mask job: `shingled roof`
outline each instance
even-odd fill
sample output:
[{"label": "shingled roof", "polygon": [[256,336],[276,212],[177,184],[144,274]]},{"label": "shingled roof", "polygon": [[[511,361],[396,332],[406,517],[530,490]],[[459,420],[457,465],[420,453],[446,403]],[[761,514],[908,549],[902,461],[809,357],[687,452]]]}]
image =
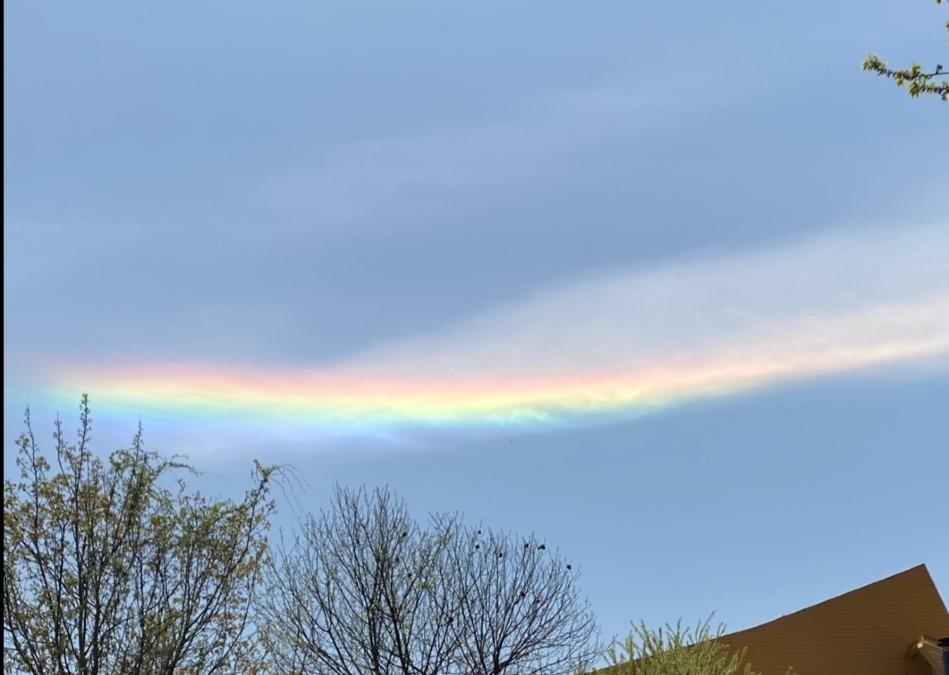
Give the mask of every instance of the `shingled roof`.
[{"label": "shingled roof", "polygon": [[765,675],[784,675],[791,665],[798,675],[945,675],[930,646],[949,635],[949,613],[925,565],[920,565],[903,572],[753,628],[720,637],[723,643],[735,648],[747,647],[747,658],[755,670]]}]

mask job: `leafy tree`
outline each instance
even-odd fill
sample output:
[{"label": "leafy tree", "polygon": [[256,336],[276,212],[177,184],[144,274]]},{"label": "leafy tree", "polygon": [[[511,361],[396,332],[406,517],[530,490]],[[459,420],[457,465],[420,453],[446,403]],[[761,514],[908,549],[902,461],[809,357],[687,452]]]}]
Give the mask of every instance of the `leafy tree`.
[{"label": "leafy tree", "polygon": [[[694,631],[683,627],[681,621],[674,626],[669,625],[654,631],[642,623],[634,625],[624,641],[614,640],[607,652],[609,666],[600,673],[611,675],[760,675],[747,661],[746,649],[734,650],[720,640],[725,631],[722,625],[712,632],[710,617],[697,625]],[[789,668],[788,675],[794,672]]]},{"label": "leafy tree", "polygon": [[[906,86],[910,97],[917,97],[923,94],[933,94],[938,96],[944,101],[949,101],[949,71],[944,70],[943,64],[938,64],[931,69],[925,70],[919,63],[913,62],[909,68],[899,69],[890,68],[882,58],[872,52],[864,60],[862,65],[863,69],[875,72],[879,75],[892,79],[900,87]],[[946,31],[949,35],[949,20],[945,24]],[[942,4],[942,0],[936,0],[936,4]]]},{"label": "leafy tree", "polygon": [[91,454],[90,443],[92,426],[87,396],[82,397],[77,445],[67,443],[60,419],[55,423],[53,466],[40,451],[26,410],[26,430],[18,439],[19,482],[4,479],[3,631],[5,673],[61,674],[140,673],[149,674],[254,672],[257,664],[249,609],[267,552],[266,530],[273,507],[268,485],[275,468],[255,465],[253,486],[240,502],[209,499],[187,489],[179,471],[189,467],[144,450],[141,427],[129,448],[113,452],[106,461]]},{"label": "leafy tree", "polygon": [[577,571],[533,536],[522,539],[504,533],[468,527],[455,515],[433,516],[425,527],[410,516],[405,505],[387,490],[353,491],[337,487],[332,506],[317,518],[307,517],[293,546],[270,571],[261,622],[271,664],[279,673],[297,673],[437,675],[443,673],[570,673],[597,654],[594,617],[577,590]]}]

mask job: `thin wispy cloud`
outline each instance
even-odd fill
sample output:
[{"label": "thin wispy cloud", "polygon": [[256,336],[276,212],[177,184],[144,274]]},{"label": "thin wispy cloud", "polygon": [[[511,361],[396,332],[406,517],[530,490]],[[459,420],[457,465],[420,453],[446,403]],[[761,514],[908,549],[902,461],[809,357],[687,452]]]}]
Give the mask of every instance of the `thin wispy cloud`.
[{"label": "thin wispy cloud", "polygon": [[[582,371],[592,367],[634,367],[737,350],[766,350],[772,344],[779,358],[781,343],[800,344],[825,336],[843,347],[911,333],[911,326],[891,325],[885,307],[897,312],[944,298],[949,289],[949,226],[938,225],[899,232],[856,232],[826,235],[782,248],[748,254],[690,260],[628,273],[615,273],[549,290],[478,316],[441,335],[425,336],[363,353],[353,359],[353,366],[376,371],[411,372],[424,366],[425,372],[472,373],[483,369],[512,374]],[[848,335],[847,317],[869,321],[871,313],[878,312],[879,331]],[[917,320],[934,328],[934,336],[949,328],[949,315],[922,316]]]},{"label": "thin wispy cloud", "polygon": [[695,107],[697,97],[707,106],[721,99],[722,92],[709,83],[691,88],[687,95],[666,80],[572,91],[541,99],[494,122],[454,126],[448,129],[389,137],[356,140],[329,151],[313,169],[281,177],[268,190],[270,204],[280,222],[289,224],[308,233],[379,232],[427,224],[437,226],[440,218],[464,212],[488,202],[496,201],[533,185],[549,183],[569,174],[578,153],[595,151],[598,146],[661,127],[673,115]]}]

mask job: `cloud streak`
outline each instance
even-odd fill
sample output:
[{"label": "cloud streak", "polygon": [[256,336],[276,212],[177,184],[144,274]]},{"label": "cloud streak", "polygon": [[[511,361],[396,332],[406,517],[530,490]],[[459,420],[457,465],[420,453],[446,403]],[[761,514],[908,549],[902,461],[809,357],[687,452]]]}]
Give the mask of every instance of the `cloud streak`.
[{"label": "cloud streak", "polygon": [[[352,364],[377,371],[412,372],[424,366],[425,371],[464,372],[491,370],[511,374],[638,367],[680,359],[706,359],[717,353],[767,351],[780,355],[781,345],[819,344],[849,346],[912,333],[916,323],[928,325],[941,336],[949,318],[922,313],[916,320],[910,308],[938,302],[949,290],[949,228],[937,226],[889,234],[871,232],[827,235],[788,247],[735,256],[690,260],[635,272],[610,274],[544,292],[477,317],[441,335],[417,338],[355,356]],[[850,325],[865,327],[866,334],[847,333]]]},{"label": "cloud streak", "polygon": [[[577,154],[594,152],[601,144],[629,136],[647,126],[657,128],[673,114],[680,114],[686,106],[695,107],[695,99],[668,85],[678,69],[665,81],[649,81],[566,92],[553,96],[536,98],[529,110],[511,114],[506,120],[429,132],[356,140],[326,152],[321,162],[307,170],[282,176],[267,189],[267,201],[284,227],[295,227],[310,234],[379,232],[437,222],[532,185],[550,183],[569,174]],[[709,105],[722,96],[710,83],[692,93]]]}]

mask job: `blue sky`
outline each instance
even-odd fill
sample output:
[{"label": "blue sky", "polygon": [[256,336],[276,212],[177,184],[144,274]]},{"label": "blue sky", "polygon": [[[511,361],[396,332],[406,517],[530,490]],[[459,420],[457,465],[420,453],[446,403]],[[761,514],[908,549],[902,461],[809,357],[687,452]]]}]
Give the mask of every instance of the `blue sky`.
[{"label": "blue sky", "polygon": [[[939,262],[949,247],[949,130],[944,103],[915,100],[858,68],[871,49],[896,63],[945,59],[944,9],[920,2],[665,4],[591,3],[186,3],[50,5],[16,2],[5,5],[4,449],[9,459],[24,407],[30,403],[41,426],[58,410],[69,416],[83,389],[90,393],[102,452],[127,441],[140,415],[152,448],[188,451],[214,491],[239,490],[251,457],[294,464],[310,486],[303,507],[321,509],[334,482],[392,486],[420,516],[431,510],[460,510],[495,527],[537,532],[575,561],[607,636],[624,630],[628,620],[694,621],[712,612],[739,630],[925,561],[945,596],[949,591],[949,544],[925,533],[947,512],[943,477],[949,473],[949,391],[944,304],[949,284]],[[499,367],[502,378],[522,356],[536,369],[699,356],[833,320],[881,303],[913,311],[842,325],[809,347],[808,357],[903,341],[928,339],[928,355],[805,374],[738,391],[686,399],[659,412],[535,429],[397,431],[308,438],[276,427],[228,435],[226,419],[177,424],[143,407],[130,417],[97,407],[94,387],[49,391],[48,364],[220,363],[289,369],[323,367],[408,368],[411,374]],[[577,315],[614,328],[616,314],[630,318],[620,331],[567,331]],[[797,342],[777,340],[764,357],[779,362]],[[642,288],[633,304],[616,278]],[[556,298],[594,306],[580,316]],[[622,350],[608,339],[642,337]],[[501,320],[524,315],[516,331]]]}]

